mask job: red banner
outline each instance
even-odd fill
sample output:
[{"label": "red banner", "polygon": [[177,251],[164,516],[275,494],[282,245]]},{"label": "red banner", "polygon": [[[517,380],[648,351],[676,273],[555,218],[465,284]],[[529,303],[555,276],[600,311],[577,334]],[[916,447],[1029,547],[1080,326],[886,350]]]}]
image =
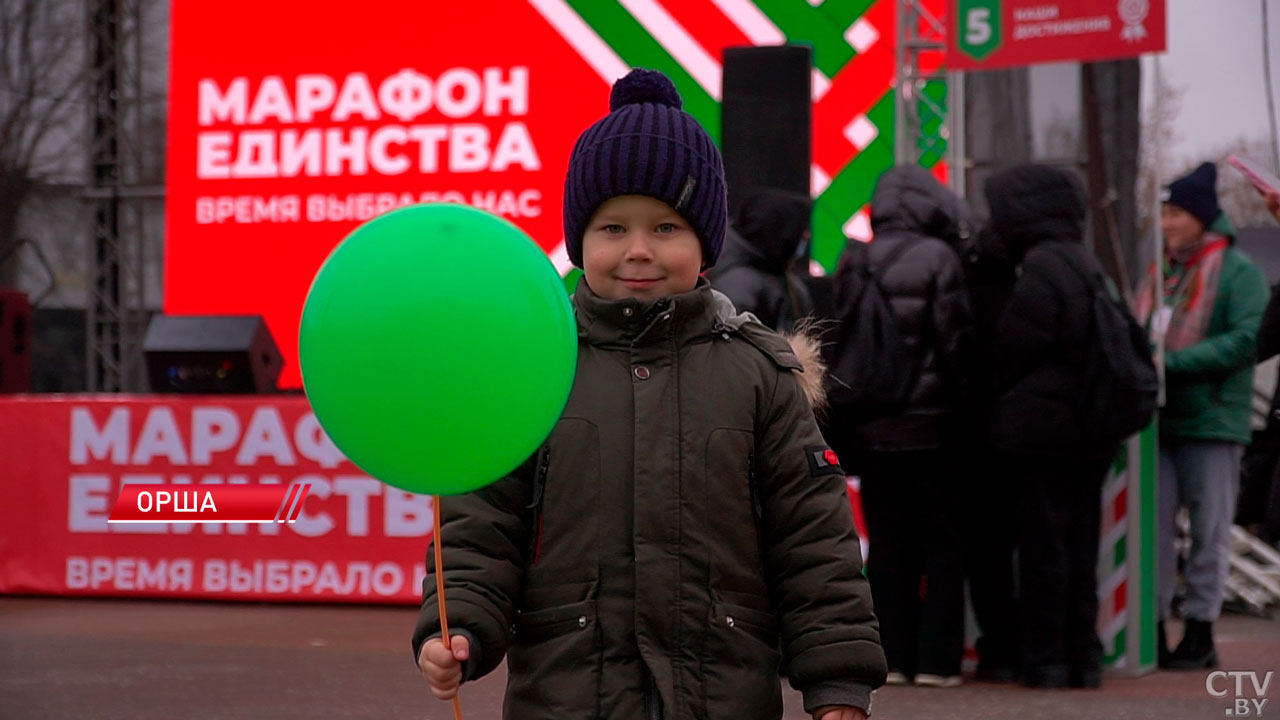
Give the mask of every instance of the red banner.
[{"label": "red banner", "polygon": [[954,70],[987,69],[1066,61],[1093,61],[1131,57],[1146,53],[1165,51],[1166,45],[1166,0],[981,0],[950,0],[947,65]]},{"label": "red banner", "polygon": [[[516,223],[552,255],[562,240],[561,209],[565,164],[578,133],[607,111],[607,84],[527,0],[386,4],[356,13],[334,3],[227,1],[172,3],[164,310],[171,314],[263,314],[285,358],[281,387],[298,387],[297,334],[303,300],[317,269],[335,245],[360,222],[399,206],[433,200],[481,206]],[[432,268],[423,268],[423,282],[429,282]]]},{"label": "red banner", "polygon": [[[6,438],[0,456],[0,593],[299,600],[419,603],[425,556],[432,530],[432,498],[388,487],[357,470],[327,439],[303,398],[71,397],[55,399],[0,398],[0,437]],[[148,490],[154,505],[161,491],[213,492],[216,506],[233,488],[265,503],[273,520],[289,492],[300,497],[303,485],[310,491],[292,507],[293,522],[214,523],[189,515],[182,522],[109,523],[112,508]],[[263,509],[240,505],[239,510],[258,514]]]},{"label": "red banner", "polygon": [[[302,397],[57,396],[49,397],[0,397],[0,589],[0,594],[29,594],[337,602],[419,603],[433,521],[432,498],[390,488],[357,470],[326,437]],[[183,507],[203,506],[209,496],[219,513],[241,512],[269,522],[228,522],[175,511],[175,495],[185,492]],[[164,522],[114,522],[156,512],[161,492],[168,492]],[[850,498],[858,530],[866,537],[855,483],[850,481]]]}]

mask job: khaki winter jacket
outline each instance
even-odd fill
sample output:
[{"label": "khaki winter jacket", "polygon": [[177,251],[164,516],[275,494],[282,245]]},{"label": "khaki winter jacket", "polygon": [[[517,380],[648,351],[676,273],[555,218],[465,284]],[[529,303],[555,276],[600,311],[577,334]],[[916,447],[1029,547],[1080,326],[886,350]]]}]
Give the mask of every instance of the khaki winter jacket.
[{"label": "khaki winter jacket", "polygon": [[[476,493],[444,499],[442,535],[450,626],[470,633],[477,656],[466,670],[469,680],[489,672],[507,657],[509,677],[503,716],[511,720],[781,718],[780,663],[810,709],[834,703],[869,707],[871,689],[883,684],[886,668],[841,470],[824,444],[801,383],[803,365],[788,343],[733,307],[702,280],[693,291],[657,301],[601,300],[583,282],[574,298],[579,327],[579,357],[575,383],[565,411],[544,447],[513,474]],[[424,640],[439,631],[434,574],[424,580],[424,601],[413,641],[415,657]]]}]

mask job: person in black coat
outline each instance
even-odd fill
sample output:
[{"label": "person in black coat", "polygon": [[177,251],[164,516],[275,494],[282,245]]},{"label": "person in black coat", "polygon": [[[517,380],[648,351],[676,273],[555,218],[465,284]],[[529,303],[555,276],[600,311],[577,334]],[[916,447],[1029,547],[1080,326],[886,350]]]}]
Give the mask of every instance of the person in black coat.
[{"label": "person in black coat", "polygon": [[[1246,451],[1242,464],[1241,488],[1237,507],[1236,524],[1249,527],[1264,541],[1280,546],[1280,479],[1276,479],[1280,471],[1280,385],[1277,385],[1271,401],[1265,429],[1254,432],[1253,441]],[[1257,346],[1257,361],[1261,363],[1280,353],[1280,284],[1272,286],[1270,298],[1259,330]],[[1273,190],[1262,193],[1269,211],[1280,221],[1280,191]]]},{"label": "person in black coat", "polygon": [[1099,687],[1101,646],[1096,629],[1098,608],[1096,571],[1100,526],[1100,490],[1118,448],[1097,446],[1084,428],[1081,399],[1086,389],[1084,365],[1093,334],[1093,286],[1077,268],[1100,273],[1100,263],[1082,243],[1086,208],[1080,180],[1061,169],[1027,164],[999,172],[986,181],[985,192],[991,211],[991,230],[1021,269],[996,332],[991,366],[995,396],[991,428],[992,444],[1003,454],[1016,494],[1015,524],[1018,544],[1019,630],[1024,684],[1036,687]]},{"label": "person in black coat", "polygon": [[956,232],[947,239],[961,259],[974,320],[967,382],[956,434],[962,440],[956,468],[967,490],[967,576],[970,600],[979,633],[974,646],[978,655],[977,680],[1007,684],[1017,679],[1019,661],[1017,641],[1014,569],[1015,519],[1014,489],[1002,457],[991,444],[989,430],[994,397],[991,371],[995,339],[1000,319],[1016,279],[1015,267],[1003,244],[986,228],[976,233],[967,206],[961,205],[957,214],[961,220]]},{"label": "person in black coat", "polygon": [[[881,281],[906,348],[919,362],[919,373],[905,406],[895,413],[850,425],[834,424],[827,428],[829,442],[848,454],[858,472],[870,546],[868,571],[892,682],[948,687],[959,683],[964,631],[964,552],[962,516],[963,486],[952,476],[957,414],[962,393],[972,321],[961,260],[944,239],[958,232],[960,202],[927,171],[914,165],[891,168],[880,178],[872,203],[872,226],[875,236],[868,249],[870,263],[881,270]],[[838,318],[842,322],[856,322],[857,318]]]},{"label": "person in black coat", "polygon": [[775,189],[765,189],[750,193],[734,215],[721,258],[709,275],[713,288],[725,294],[739,311],[752,313],[766,326],[782,332],[791,332],[799,320],[813,313],[813,305],[808,288],[800,277],[808,274],[805,267],[795,268],[798,248],[809,234],[812,201],[808,196]]},{"label": "person in black coat", "polygon": [[[1241,482],[1235,523],[1250,528],[1260,539],[1273,544],[1280,544],[1280,480],[1276,479],[1280,471],[1280,385],[1277,385],[1270,404],[1266,425],[1263,429],[1254,432],[1252,442],[1246,450],[1242,463]],[[1271,295],[1259,331],[1257,345],[1257,362],[1264,362],[1280,353],[1280,285],[1271,287]],[[1268,195],[1269,208],[1273,196]]]}]

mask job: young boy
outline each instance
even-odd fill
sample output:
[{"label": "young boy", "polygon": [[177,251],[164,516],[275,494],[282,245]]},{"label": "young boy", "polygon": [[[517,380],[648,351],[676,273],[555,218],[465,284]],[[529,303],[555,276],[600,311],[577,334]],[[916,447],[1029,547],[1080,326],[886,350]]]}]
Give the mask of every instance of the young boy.
[{"label": "young boy", "polygon": [[574,299],[579,328],[579,358],[574,387],[561,419],[540,451],[511,475],[476,493],[444,500],[443,537],[452,652],[441,643],[434,575],[424,581],[424,601],[413,639],[414,654],[436,697],[451,699],[460,685],[509,662],[504,717],[511,720],[781,718],[780,666],[804,696],[805,709],[820,720],[864,719],[886,669],[845,490],[844,473],[822,440],[800,380],[820,382],[784,340],[735,310],[698,275],[715,262],[724,240],[726,195],[720,155],[705,131],[684,111],[673,84],[659,72],[634,70],[611,91],[610,114],[583,132],[572,154],[566,180],[564,223],[568,255],[585,273]]}]

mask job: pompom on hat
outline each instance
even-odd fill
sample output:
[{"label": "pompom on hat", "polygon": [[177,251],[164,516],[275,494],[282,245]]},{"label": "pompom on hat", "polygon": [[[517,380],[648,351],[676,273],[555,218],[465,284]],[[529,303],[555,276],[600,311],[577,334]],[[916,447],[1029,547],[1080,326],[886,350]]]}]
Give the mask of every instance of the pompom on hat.
[{"label": "pompom on hat", "polygon": [[582,267],[582,243],[586,226],[600,205],[615,196],[646,195],[668,204],[690,223],[702,246],[703,269],[713,266],[723,246],[727,222],[727,201],[722,158],[712,139],[694,118],[682,110],[682,100],[671,80],[659,71],[636,68],[615,83],[610,95],[610,113],[582,132],[571,155],[565,183],[563,212],[566,252],[575,266]]}]

